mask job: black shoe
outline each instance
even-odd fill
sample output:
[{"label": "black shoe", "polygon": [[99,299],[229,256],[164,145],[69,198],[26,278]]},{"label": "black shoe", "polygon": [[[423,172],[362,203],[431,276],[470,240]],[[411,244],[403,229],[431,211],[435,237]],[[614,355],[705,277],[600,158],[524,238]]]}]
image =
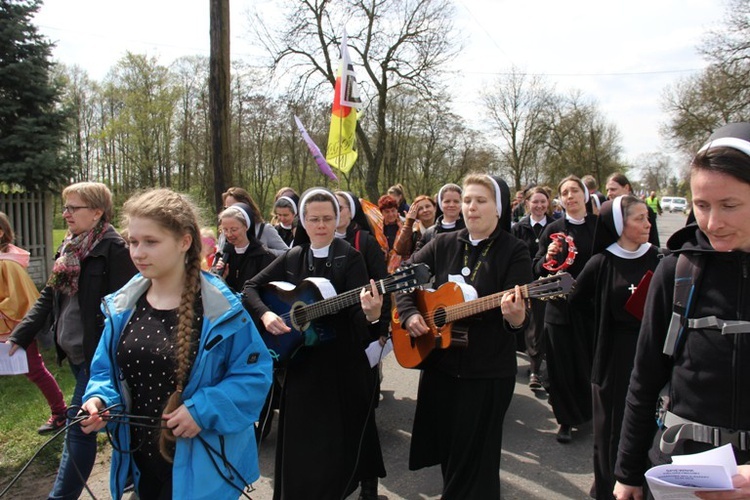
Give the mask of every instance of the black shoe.
[{"label": "black shoe", "polygon": [[556,438],[559,443],[566,444],[572,442],[571,425],[562,424],[559,429],[557,433]]},{"label": "black shoe", "polygon": [[361,481],[361,487],[360,494],[357,500],[378,500],[378,479],[376,476],[375,478],[365,479]]},{"label": "black shoe", "polygon": [[66,414],[53,414],[46,422],[37,429],[38,434],[42,435],[54,433],[66,425]]},{"label": "black shoe", "polygon": [[529,382],[529,388],[532,390],[540,390],[543,388],[540,377],[535,373],[531,373],[530,375]]}]

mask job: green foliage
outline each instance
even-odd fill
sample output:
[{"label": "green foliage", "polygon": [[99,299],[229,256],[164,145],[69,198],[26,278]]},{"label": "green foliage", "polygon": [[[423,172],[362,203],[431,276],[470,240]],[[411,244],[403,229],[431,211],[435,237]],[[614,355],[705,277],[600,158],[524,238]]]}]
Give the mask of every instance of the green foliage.
[{"label": "green foliage", "polygon": [[698,47],[710,64],[700,73],[684,79],[665,91],[663,107],[670,114],[670,121],[664,128],[664,132],[677,148],[692,155],[705,141],[715,129],[727,123],[750,120],[750,46],[747,41],[750,37],[750,3],[746,0],[727,0],[725,7],[725,18],[721,27],[709,33],[704,42]]},{"label": "green foliage", "polygon": [[[24,376],[2,376],[0,380],[0,415],[0,485],[4,485],[17,474],[20,469],[51,436],[39,436],[35,430],[50,416],[49,407],[40,391]],[[56,364],[54,348],[41,351],[47,367],[57,380],[68,402],[72,394],[75,381],[66,363],[61,367]],[[36,466],[30,473],[51,473],[57,468],[62,447],[62,436],[46,447],[35,461]]]},{"label": "green foliage", "polygon": [[66,180],[71,170],[69,159],[65,153],[63,139],[69,113],[59,108],[61,87],[59,83],[50,79],[50,43],[40,35],[30,21],[32,16],[40,7],[39,0],[5,0],[0,3],[0,96],[0,179],[9,184],[17,184],[30,189],[53,190]]}]

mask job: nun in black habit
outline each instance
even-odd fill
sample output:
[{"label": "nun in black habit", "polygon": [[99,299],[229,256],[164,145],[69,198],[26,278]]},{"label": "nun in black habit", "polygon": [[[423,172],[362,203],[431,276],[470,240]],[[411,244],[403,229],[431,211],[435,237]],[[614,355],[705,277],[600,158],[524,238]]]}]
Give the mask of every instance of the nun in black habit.
[{"label": "nun in black habit", "polygon": [[[420,366],[421,374],[410,449],[409,468],[413,470],[440,464],[443,480],[442,498],[446,500],[463,499],[500,500],[500,462],[504,418],[512,397],[515,385],[516,361],[514,332],[524,329],[528,321],[524,301],[512,292],[502,298],[500,307],[467,318],[467,346],[433,350]],[[481,174],[470,174],[464,179],[462,208],[466,227],[455,232],[440,234],[412,256],[411,261],[427,263],[434,274],[436,288],[449,281],[470,283],[481,298],[531,282],[531,261],[526,245],[510,234],[510,207],[508,186],[500,179]],[[396,300],[401,321],[411,336],[430,335],[413,293],[396,294]]]},{"label": "nun in black habit", "polygon": [[281,397],[274,479],[274,500],[342,499],[353,492],[362,479],[386,476],[375,423],[371,417],[370,403],[374,389],[369,364],[362,346],[381,314],[382,297],[369,287],[366,268],[361,254],[344,241],[333,237],[339,218],[339,203],[333,193],[323,188],[312,188],[303,194],[299,208],[300,225],[295,235],[295,246],[247,283],[244,289],[244,303],[260,320],[266,331],[275,335],[287,334],[290,328],[260,299],[259,288],[273,281],[284,281],[297,285],[306,277],[321,277],[329,280],[338,294],[363,287],[360,297],[361,302],[321,319],[333,334],[333,338],[317,345],[305,346],[291,359],[286,369]]},{"label": "nun in black habit", "polygon": [[[572,439],[572,428],[591,420],[591,403],[590,382],[592,351],[590,339],[580,333],[592,328],[590,324],[593,319],[582,316],[570,310],[567,299],[561,298],[548,301],[545,311],[545,342],[549,384],[550,402],[557,421],[561,425],[556,436],[559,443],[569,443]],[[565,209],[565,216],[547,225],[540,238],[538,251],[534,261],[534,272],[538,277],[553,274],[565,263],[572,262],[564,269],[575,278],[590,258],[597,216],[587,212],[586,205],[589,201],[588,189],[579,178],[571,175],[563,179],[558,186],[559,199]],[[572,252],[570,245],[551,238],[554,233],[562,233],[567,238],[572,238],[577,253]]]},{"label": "nun in black habit", "polygon": [[275,255],[264,246],[256,236],[253,214],[250,206],[244,203],[235,203],[222,211],[219,215],[219,222],[226,237],[223,254],[216,265],[216,269],[224,279],[227,285],[235,292],[240,292],[247,281],[263,269],[275,259]]},{"label": "nun in black habit", "polygon": [[590,313],[592,307],[595,320],[593,335],[594,354],[591,385],[593,408],[594,458],[594,481],[590,494],[596,499],[611,499],[615,482],[614,471],[628,386],[633,365],[641,320],[643,300],[648,286],[644,276],[655,269],[662,255],[657,247],[648,242],[650,225],[646,203],[632,195],[623,195],[602,204],[596,227],[593,255],[577,278],[577,284],[570,296],[570,304],[584,314]]}]

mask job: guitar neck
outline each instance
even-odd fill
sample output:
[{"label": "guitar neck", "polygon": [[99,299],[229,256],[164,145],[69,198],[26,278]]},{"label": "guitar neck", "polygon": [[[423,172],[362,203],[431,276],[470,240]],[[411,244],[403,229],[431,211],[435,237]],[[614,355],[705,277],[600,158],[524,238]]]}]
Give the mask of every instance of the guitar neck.
[{"label": "guitar neck", "polygon": [[[303,308],[303,313],[307,321],[311,321],[322,317],[336,313],[345,308],[356,304],[360,302],[360,294],[362,287],[358,288],[308,305]],[[389,293],[388,282],[392,278],[386,278],[375,282],[377,289],[382,293]]]},{"label": "guitar neck", "polygon": [[[513,288],[467,302],[446,307],[445,310],[446,317],[444,322],[448,323],[460,320],[467,317],[493,309],[500,307],[502,299],[505,295],[514,291]],[[527,284],[520,286],[522,296],[525,299],[529,297],[529,289]]]}]

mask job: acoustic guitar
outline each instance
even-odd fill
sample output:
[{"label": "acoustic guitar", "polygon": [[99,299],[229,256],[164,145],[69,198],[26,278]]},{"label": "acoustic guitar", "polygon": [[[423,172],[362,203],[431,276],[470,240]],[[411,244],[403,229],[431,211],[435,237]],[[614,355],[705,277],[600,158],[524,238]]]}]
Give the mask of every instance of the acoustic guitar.
[{"label": "acoustic guitar", "polygon": [[[396,307],[393,308],[391,322],[394,353],[400,365],[406,368],[419,368],[421,364],[434,349],[445,349],[451,347],[464,347],[469,343],[466,330],[454,328],[454,322],[476,314],[500,307],[503,296],[514,291],[513,289],[500,292],[478,299],[475,289],[469,285],[447,282],[435,290],[416,290],[416,305],[430,329],[430,333],[417,337],[411,337],[401,322]],[[571,291],[575,281],[569,273],[560,273],[534,281],[521,287],[521,293],[525,299],[547,299],[563,296]]]},{"label": "acoustic guitar", "polygon": [[[273,359],[282,362],[289,360],[304,346],[312,346],[335,339],[335,333],[325,321],[316,321],[321,318],[334,314],[345,308],[360,303],[361,287],[338,295],[330,282],[324,278],[311,277],[304,279],[297,287],[287,282],[271,282],[260,289],[259,293],[262,300],[271,310],[282,318],[292,331],[279,335],[274,335],[268,332],[259,325],[261,335]],[[428,282],[430,278],[430,268],[422,263],[405,267],[376,282],[376,286],[382,295],[411,289]]]}]

